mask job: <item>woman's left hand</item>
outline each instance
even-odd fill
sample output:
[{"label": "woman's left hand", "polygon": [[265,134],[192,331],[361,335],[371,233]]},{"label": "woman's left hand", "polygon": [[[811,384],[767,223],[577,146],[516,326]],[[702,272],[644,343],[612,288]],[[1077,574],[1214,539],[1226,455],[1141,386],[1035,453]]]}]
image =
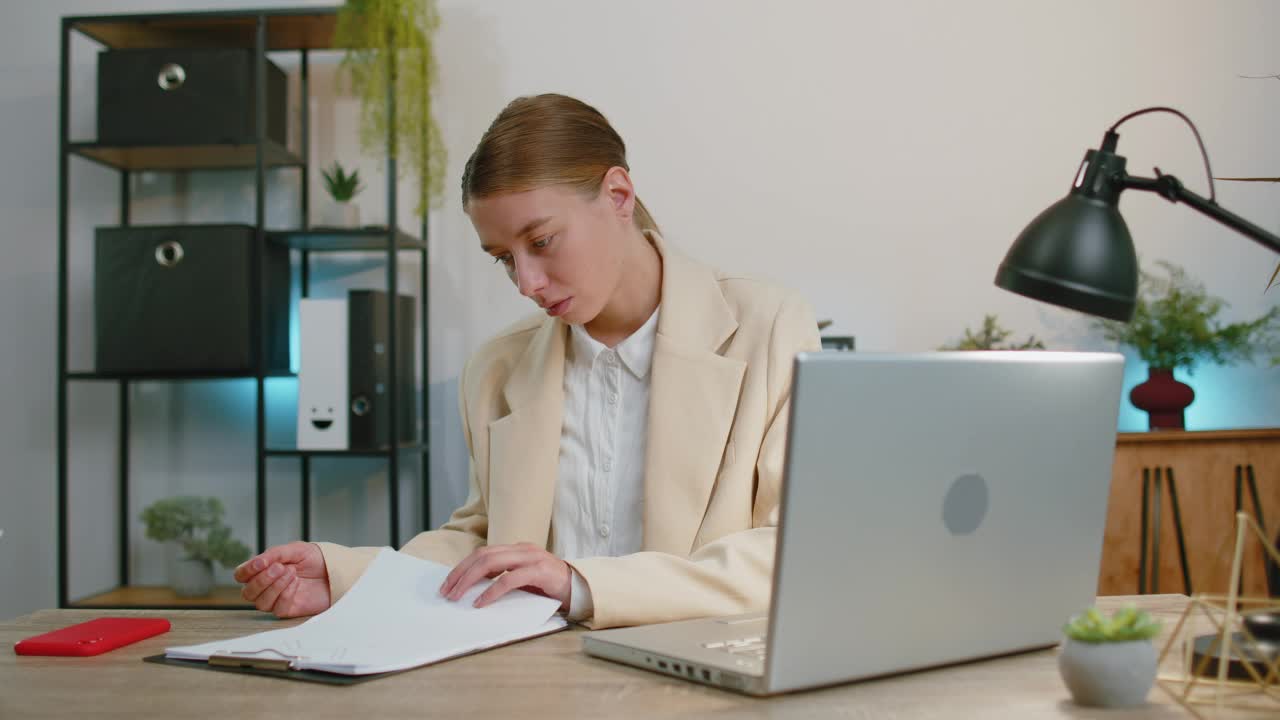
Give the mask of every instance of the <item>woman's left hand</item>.
[{"label": "woman's left hand", "polygon": [[483,607],[492,603],[514,589],[522,589],[560,600],[562,610],[568,610],[572,584],[572,571],[567,563],[544,549],[529,542],[511,545],[484,546],[477,549],[454,567],[440,588],[440,594],[453,601],[460,599],[466,591],[482,579],[501,576],[476,599],[474,607]]}]

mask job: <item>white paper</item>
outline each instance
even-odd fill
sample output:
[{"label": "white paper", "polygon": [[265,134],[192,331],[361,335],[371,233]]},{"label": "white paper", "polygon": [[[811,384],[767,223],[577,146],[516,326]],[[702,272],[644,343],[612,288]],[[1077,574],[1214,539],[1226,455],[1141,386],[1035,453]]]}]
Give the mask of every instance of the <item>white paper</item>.
[{"label": "white paper", "polygon": [[210,655],[234,654],[252,657],[295,659],[292,667],[356,675],[407,669],[563,628],[568,623],[556,614],[560,601],[515,589],[487,607],[477,609],[471,604],[494,581],[482,580],[455,602],[440,596],[439,589],[451,568],[386,549],[379,553],[353,588],[328,610],[299,625],[228,640],[166,649],[167,658],[207,660]]}]

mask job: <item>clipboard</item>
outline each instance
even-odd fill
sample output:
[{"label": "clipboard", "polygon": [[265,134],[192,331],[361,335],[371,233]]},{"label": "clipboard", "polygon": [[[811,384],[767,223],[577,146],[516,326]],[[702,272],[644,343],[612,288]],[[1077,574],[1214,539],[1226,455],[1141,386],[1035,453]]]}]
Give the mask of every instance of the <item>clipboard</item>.
[{"label": "clipboard", "polygon": [[283,667],[256,664],[247,662],[254,659],[246,658],[239,664],[217,664],[196,660],[188,660],[166,657],[163,653],[142,658],[144,662],[220,672],[255,675],[265,677],[342,686],[354,685],[410,671],[409,670],[367,675],[346,675],[310,670],[291,670],[286,663]]},{"label": "clipboard", "polygon": [[565,624],[543,632],[487,647],[479,648],[436,661],[403,670],[360,675],[351,675],[306,669],[292,669],[292,662],[297,659],[283,654],[278,658],[269,658],[227,655],[212,655],[209,661],[170,658],[160,654],[144,657],[143,662],[219,672],[255,675],[271,678],[344,686],[359,684],[420,669],[451,660],[542,637],[568,629],[571,624]]}]

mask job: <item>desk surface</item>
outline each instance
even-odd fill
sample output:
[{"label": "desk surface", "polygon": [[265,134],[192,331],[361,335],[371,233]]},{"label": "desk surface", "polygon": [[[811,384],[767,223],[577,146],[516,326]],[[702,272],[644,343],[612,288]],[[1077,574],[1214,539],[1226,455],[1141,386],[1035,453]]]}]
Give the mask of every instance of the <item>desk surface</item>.
[{"label": "desk surface", "polygon": [[[0,718],[93,717],[164,718],[216,717],[230,719],[292,717],[315,719],[422,717],[551,719],[570,718],[693,716],[899,718],[1097,718],[1100,712],[1074,706],[1058,675],[1055,651],[1049,650],[769,699],[756,699],[588,657],[581,652],[581,631],[568,631],[354,686],[337,687],[142,663],[141,657],[162,652],[164,647],[197,643],[296,624],[252,611],[126,611],[44,610],[0,624]],[[102,615],[160,615],[172,620],[172,632],[93,658],[19,657],[9,648],[22,638]],[[1134,601],[1164,620],[1167,634],[1188,600],[1182,595],[1101,598],[1103,609]],[[1190,717],[1156,687],[1144,708],[1104,713],[1106,718],[1181,718]]]}]

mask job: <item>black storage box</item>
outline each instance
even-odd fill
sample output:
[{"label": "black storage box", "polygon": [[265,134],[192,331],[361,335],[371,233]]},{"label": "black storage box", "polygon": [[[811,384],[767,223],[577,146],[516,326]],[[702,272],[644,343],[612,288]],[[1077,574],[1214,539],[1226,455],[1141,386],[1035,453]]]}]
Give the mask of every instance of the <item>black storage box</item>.
[{"label": "black storage box", "polygon": [[[98,143],[135,145],[255,143],[256,91],[253,50],[243,49],[147,49],[102,50],[98,60]],[[267,61],[267,109],[266,138],[286,146],[286,111],[287,79],[281,68]]]},{"label": "black storage box", "polygon": [[[255,228],[247,225],[183,225],[169,226],[100,227],[95,230],[95,268],[96,367],[99,372],[149,375],[254,372],[256,347],[251,323]],[[268,241],[264,247],[262,302],[265,306],[266,372],[289,370],[289,301],[290,265],[288,248]]]}]

